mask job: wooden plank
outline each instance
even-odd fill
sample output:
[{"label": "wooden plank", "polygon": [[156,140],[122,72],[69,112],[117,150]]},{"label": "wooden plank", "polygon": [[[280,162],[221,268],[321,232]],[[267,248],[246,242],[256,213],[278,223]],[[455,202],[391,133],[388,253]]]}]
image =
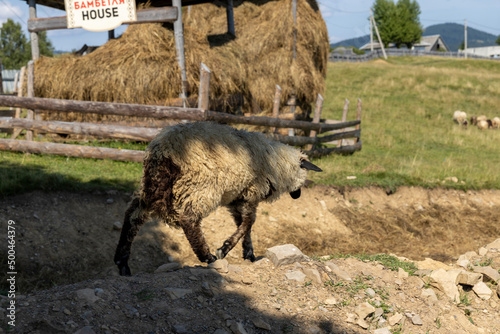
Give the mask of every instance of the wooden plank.
[{"label": "wooden plank", "polygon": [[[21,67],[19,83],[19,88],[17,93],[18,97],[22,97],[23,95],[24,83],[26,70],[26,66]],[[16,139],[17,137],[21,133],[22,129],[14,129],[12,134],[11,139]],[[21,108],[16,108],[16,109],[14,117],[16,118],[20,118],[21,112]]]},{"label": "wooden plank", "polygon": [[[181,0],[172,0],[173,7],[177,9],[178,13],[177,19],[173,22],[174,30],[174,34],[176,51],[178,64],[181,71],[181,97],[184,101],[188,96],[188,86],[187,79],[185,58],[184,39],[183,27],[182,16],[182,4]],[[186,107],[185,102],[182,107]]]},{"label": "wooden plank", "polygon": [[[29,98],[33,98],[34,96],[34,61],[32,60],[28,62],[27,70],[28,75],[27,82],[27,97]],[[28,109],[27,112],[27,119],[32,120],[34,119],[34,109]],[[31,141],[33,136],[33,132],[29,130],[26,133],[26,140]]]},{"label": "wooden plank", "polygon": [[[282,90],[280,86],[278,85],[276,85],[275,95],[274,99],[273,108],[273,112],[272,117],[275,118],[279,118],[279,112],[281,97],[281,92]],[[270,131],[272,132],[276,132],[276,130],[278,129],[274,128]]]},{"label": "wooden plank", "polygon": [[[349,100],[347,99],[345,99],[345,102],[343,110],[342,118],[341,122],[346,122],[347,118],[348,109],[349,105]],[[342,145],[342,140],[339,140],[337,144],[337,147],[341,147]]]},{"label": "wooden plank", "polygon": [[72,122],[45,121],[22,119],[11,118],[9,119],[2,118],[4,119],[0,119],[0,127],[11,128],[20,128],[52,133],[73,134],[94,136],[102,138],[107,138],[131,140],[142,141],[151,141],[161,130],[161,128],[151,128],[100,124]]},{"label": "wooden plank", "polygon": [[[360,100],[358,97],[357,110],[357,114],[356,119],[360,122],[361,122],[362,104],[361,98]],[[357,124],[355,128],[356,130],[360,130],[360,124],[361,123]],[[356,142],[360,141],[360,138],[358,138],[357,137]]]},{"label": "wooden plank", "polygon": [[122,161],[142,162],[144,157],[144,151],[120,149],[74,145],[20,140],[4,139],[0,139],[0,150],[24,152],[28,153],[47,154],[86,158],[103,159],[108,159]]},{"label": "wooden plank", "polygon": [[361,140],[353,145],[345,146],[341,147],[325,148],[319,148],[309,151],[307,151],[303,152],[309,156],[307,157],[313,158],[317,158],[319,157],[328,155],[332,153],[341,154],[353,154],[353,153],[362,149],[362,145]]},{"label": "wooden plank", "polygon": [[[322,110],[323,102],[324,101],[323,97],[319,94],[318,95],[312,123],[319,124]],[[314,130],[313,129],[310,133],[310,137],[315,138],[316,138],[317,134],[318,133]],[[312,144],[307,147],[307,150],[311,150],[313,146]]]},{"label": "wooden plank", "polygon": [[[30,40],[32,55],[32,59],[36,61],[37,60],[39,59],[40,55],[38,36],[38,32],[30,32]],[[37,18],[36,11],[36,0],[28,0],[29,6],[29,18],[31,19],[35,19]]]},{"label": "wooden plank", "polygon": [[[156,23],[154,22],[172,22],[177,20],[177,8],[173,7],[163,7],[159,8],[150,8],[137,11],[137,21],[125,22],[122,24]],[[67,29],[67,16],[61,16],[59,17],[44,18],[28,19],[28,32],[36,32],[50,30]]]},{"label": "wooden plank", "polygon": [[205,64],[201,63],[200,73],[199,96],[198,103],[198,107],[199,109],[208,110],[209,108],[209,91],[211,72],[210,70]]},{"label": "wooden plank", "polygon": [[287,136],[276,134],[268,134],[267,136],[272,139],[289,145],[296,146],[302,146],[306,145],[323,143],[327,143],[333,140],[343,139],[350,138],[360,138],[360,130],[354,130],[352,131],[342,132],[326,136],[318,137],[313,137]]},{"label": "wooden plank", "polygon": [[276,119],[271,117],[255,116],[245,117],[194,108],[185,108],[162,106],[116,103],[87,101],[65,100],[42,98],[35,98],[19,97],[4,95],[0,95],[0,106],[9,106],[44,110],[51,111],[93,113],[97,113],[107,115],[114,115],[147,117],[163,119],[169,119],[197,121],[214,121],[222,123],[255,125],[260,126],[287,128],[293,128],[305,130],[315,130],[320,133],[355,126],[361,122],[357,120],[343,123],[327,124],[323,123],[315,124],[305,121]]}]

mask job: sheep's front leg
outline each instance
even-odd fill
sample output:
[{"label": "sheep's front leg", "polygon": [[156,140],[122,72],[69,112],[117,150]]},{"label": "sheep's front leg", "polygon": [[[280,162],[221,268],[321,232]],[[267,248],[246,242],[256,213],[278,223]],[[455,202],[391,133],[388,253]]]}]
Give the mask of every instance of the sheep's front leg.
[{"label": "sheep's front leg", "polygon": [[191,246],[191,247],[198,258],[201,262],[211,263],[217,260],[215,256],[211,254],[208,244],[207,244],[201,229],[201,220],[196,218],[192,215],[187,214],[182,216],[179,222]]},{"label": "sheep's front leg", "polygon": [[242,236],[243,238],[242,247],[243,245],[243,258],[251,261],[255,261],[255,256],[253,250],[253,246],[251,238],[251,228],[256,218],[256,214],[257,204],[253,204],[243,201],[236,201],[230,204],[229,208],[237,226],[236,232],[224,242],[223,246],[217,250],[216,254],[219,259],[224,258],[227,254],[237,243]]},{"label": "sheep's front leg", "polygon": [[130,254],[131,245],[135,237],[147,218],[146,214],[140,207],[140,202],[139,198],[134,198],[127,209],[125,213],[124,223],[121,232],[120,238],[115,252],[114,261],[118,267],[120,275],[125,276],[130,276],[131,272],[128,265],[128,261]]}]

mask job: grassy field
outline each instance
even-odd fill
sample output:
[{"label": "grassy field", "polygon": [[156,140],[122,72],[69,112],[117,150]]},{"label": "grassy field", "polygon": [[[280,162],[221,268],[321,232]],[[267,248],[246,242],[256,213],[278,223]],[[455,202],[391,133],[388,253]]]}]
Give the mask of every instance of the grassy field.
[{"label": "grassy field", "polygon": [[[500,116],[500,62],[424,57],[393,57],[387,61],[378,60],[366,63],[329,63],[323,118],[340,119],[345,98],[350,99],[351,105],[349,119],[354,119],[356,100],[360,98],[363,104],[362,127],[362,150],[350,156],[331,156],[313,161],[324,169],[324,173],[310,173],[316,183],[344,186],[362,186],[375,185],[393,189],[403,185],[430,187],[442,186],[465,189],[500,189],[500,130],[479,131],[475,126],[464,130],[452,122],[452,115],[455,110],[464,110],[470,115]],[[0,194],[5,195],[37,189],[54,190],[64,189],[83,190],[117,189],[130,191],[137,187],[141,172],[141,164],[4,152],[0,152]],[[131,148],[129,144],[114,142],[111,147]],[[442,182],[449,177],[457,177],[459,182]],[[142,149],[145,145],[131,145]],[[357,179],[346,179],[354,175]]]}]

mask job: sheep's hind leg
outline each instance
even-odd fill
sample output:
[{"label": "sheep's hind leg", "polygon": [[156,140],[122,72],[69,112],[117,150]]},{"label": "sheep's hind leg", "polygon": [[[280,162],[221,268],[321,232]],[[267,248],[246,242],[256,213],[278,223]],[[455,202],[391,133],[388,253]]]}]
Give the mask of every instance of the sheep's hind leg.
[{"label": "sheep's hind leg", "polygon": [[185,214],[180,218],[179,223],[183,230],[194,252],[197,256],[200,261],[207,263],[211,263],[217,260],[215,256],[211,254],[208,244],[207,244],[201,229],[201,220],[194,218],[194,216],[189,214]]},{"label": "sheep's hind leg", "polygon": [[228,206],[238,228],[234,234],[224,242],[223,246],[217,250],[216,255],[220,259],[224,258],[227,254],[237,243],[242,236],[243,238],[242,247],[243,245],[243,258],[251,261],[255,261],[255,257],[251,237],[251,228],[256,218],[256,213],[257,205],[242,201],[235,201]]},{"label": "sheep's hind leg", "polygon": [[130,254],[131,245],[134,239],[147,217],[144,211],[140,207],[140,202],[139,198],[134,198],[127,209],[125,213],[124,223],[121,232],[120,238],[115,252],[114,261],[118,267],[120,275],[125,276],[130,276],[131,272],[128,265],[128,261]]}]

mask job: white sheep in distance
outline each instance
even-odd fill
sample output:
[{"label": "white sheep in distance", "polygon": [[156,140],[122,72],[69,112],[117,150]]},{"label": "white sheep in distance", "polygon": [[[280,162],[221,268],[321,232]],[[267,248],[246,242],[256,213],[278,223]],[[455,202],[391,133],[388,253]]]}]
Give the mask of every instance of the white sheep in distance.
[{"label": "white sheep in distance", "polygon": [[492,128],[496,129],[500,128],[500,118],[498,117],[494,117],[492,120]]},{"label": "white sheep in distance", "polygon": [[[243,258],[255,261],[251,236],[251,227],[255,220],[257,207],[260,201],[272,201],[278,199],[281,194],[287,192],[295,199],[300,196],[300,189],[305,183],[308,170],[321,171],[321,169],[306,160],[307,156],[298,149],[266,138],[263,134],[238,130],[229,126],[208,122],[196,122],[177,125],[163,130],[149,145],[146,151],[144,161],[144,170],[138,195],[133,199],[126,211],[122,229],[114,260],[119,269],[120,275],[130,275],[128,260],[132,243],[141,226],[150,218],[156,218],[173,227],[182,228],[194,252],[200,261],[208,263],[224,258],[243,236]],[[201,220],[206,217],[219,206],[226,206],[230,211],[237,226],[236,232],[226,240],[216,253],[217,257],[212,255],[201,230]]]},{"label": "white sheep in distance", "polygon": [[478,119],[477,124],[478,129],[483,130],[487,129],[491,126],[490,125],[487,120],[479,120]]},{"label": "white sheep in distance", "polygon": [[466,112],[460,111],[458,110],[454,112],[453,117],[453,121],[458,124],[462,125],[466,125],[467,123],[467,116]]}]

